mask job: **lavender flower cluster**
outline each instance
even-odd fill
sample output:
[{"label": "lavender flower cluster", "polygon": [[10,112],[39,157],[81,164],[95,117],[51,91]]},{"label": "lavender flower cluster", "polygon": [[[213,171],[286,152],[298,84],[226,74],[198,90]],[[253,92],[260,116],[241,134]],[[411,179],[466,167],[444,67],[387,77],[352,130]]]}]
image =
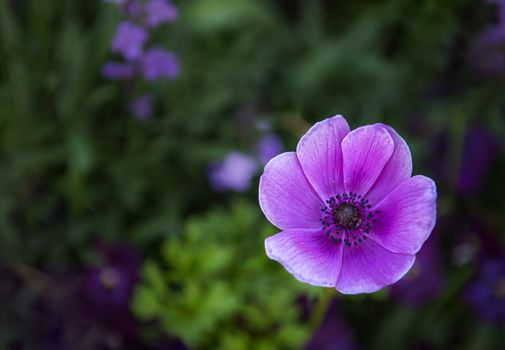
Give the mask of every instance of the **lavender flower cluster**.
[{"label": "lavender flower cluster", "polygon": [[[178,9],[168,0],[107,0],[118,6],[127,18],[119,24],[111,44],[111,51],[119,56],[123,60],[112,60],[105,63],[102,68],[102,74],[105,79],[129,82],[134,82],[135,78],[139,78],[149,83],[161,79],[173,79],[179,74],[179,64],[176,54],[158,46],[146,47],[149,40],[151,31],[163,24],[175,21],[178,16]],[[150,94],[141,94],[135,87],[129,91],[131,95],[130,109],[131,113],[140,120],[146,120],[152,115],[154,99]]]}]

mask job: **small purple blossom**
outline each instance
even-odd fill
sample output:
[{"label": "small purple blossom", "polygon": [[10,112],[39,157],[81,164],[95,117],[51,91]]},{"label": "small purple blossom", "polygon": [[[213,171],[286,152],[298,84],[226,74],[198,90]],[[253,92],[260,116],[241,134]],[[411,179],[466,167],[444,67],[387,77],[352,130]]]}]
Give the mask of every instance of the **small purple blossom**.
[{"label": "small purple blossom", "polygon": [[148,32],[143,28],[134,24],[129,21],[123,21],[118,27],[112,43],[112,51],[123,55],[126,60],[133,61],[139,58],[143,51],[143,47],[148,38]]},{"label": "small purple blossom", "polygon": [[108,79],[113,80],[127,80],[132,78],[135,74],[135,68],[132,64],[126,63],[110,62],[106,62],[102,67],[102,76]]},{"label": "small purple blossom", "polygon": [[118,25],[111,47],[113,52],[121,54],[127,62],[125,64],[117,62],[108,62],[102,66],[102,75],[106,78],[112,80],[129,80],[128,93],[131,99],[129,106],[130,111],[138,120],[146,120],[150,118],[153,112],[153,97],[149,95],[139,96],[139,90],[136,77],[141,74],[146,81],[150,82],[162,78],[172,79],[179,74],[179,64],[176,55],[161,48],[144,49],[150,35],[150,30],[164,23],[174,21],[178,16],[178,9],[168,0],[105,0],[117,5],[128,18]]},{"label": "small purple blossom", "polygon": [[257,152],[260,159],[263,164],[267,164],[270,160],[279,154],[283,151],[283,146],[282,142],[279,137],[274,134],[267,134],[261,138],[257,144]]},{"label": "small purple blossom", "polygon": [[178,11],[176,7],[167,0],[149,0],[144,6],[145,15],[146,17],[145,19],[147,26],[153,28],[167,22],[172,22],[176,20],[178,16]]},{"label": "small purple blossom", "polygon": [[399,299],[410,305],[421,305],[438,297],[445,287],[445,277],[442,271],[442,264],[438,249],[437,243],[433,236],[425,242],[422,249],[418,252],[416,261],[406,277],[392,286],[392,295],[397,299]]},{"label": "small purple blossom", "polygon": [[266,239],[265,244],[267,256],[280,263],[300,281],[318,286],[333,287],[345,294],[370,293],[396,282],[406,274],[415,262],[415,256],[431,233],[436,221],[436,186],[432,180],[423,176],[412,176],[412,158],[407,144],[391,127],[381,124],[367,125],[351,131],[345,119],[340,115],[315,124],[299,141],[296,152],[282,153],[268,163],[260,180],[259,191],[259,202],[263,212],[270,222],[283,231]]},{"label": "small purple blossom", "polygon": [[164,78],[171,79],[177,76],[179,70],[179,66],[178,62],[177,57],[174,53],[169,52],[160,48],[155,48],[146,52],[142,58],[141,63],[141,68],[144,78],[148,81],[152,81],[160,78]]},{"label": "small purple blossom", "polygon": [[480,266],[476,280],[470,285],[466,291],[465,296],[467,301],[474,312],[487,321],[498,325],[505,326],[505,259],[501,258],[487,259]]},{"label": "small purple blossom", "polygon": [[153,99],[151,95],[142,95],[144,96],[136,97],[130,101],[129,107],[132,114],[138,119],[143,121],[148,119],[151,117],[153,110],[153,103],[154,105]]},{"label": "small purple blossom", "polygon": [[223,191],[230,190],[238,192],[244,192],[250,188],[252,179],[258,169],[258,165],[254,158],[242,153],[234,151],[229,153],[222,162],[211,165],[209,172],[209,180],[212,188],[217,191]]}]

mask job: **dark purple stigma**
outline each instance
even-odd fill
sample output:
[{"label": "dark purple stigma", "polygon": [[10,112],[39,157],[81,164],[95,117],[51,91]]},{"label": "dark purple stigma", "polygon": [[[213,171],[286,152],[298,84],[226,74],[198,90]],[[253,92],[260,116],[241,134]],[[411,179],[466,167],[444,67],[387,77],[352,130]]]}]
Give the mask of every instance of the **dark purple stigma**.
[{"label": "dark purple stigma", "polygon": [[375,221],[375,216],[380,212],[371,210],[372,206],[367,199],[355,193],[350,192],[330,197],[326,202],[327,206],[322,209],[323,215],[321,221],[325,234],[335,243],[343,243],[347,247],[355,246],[366,240],[372,226]]}]

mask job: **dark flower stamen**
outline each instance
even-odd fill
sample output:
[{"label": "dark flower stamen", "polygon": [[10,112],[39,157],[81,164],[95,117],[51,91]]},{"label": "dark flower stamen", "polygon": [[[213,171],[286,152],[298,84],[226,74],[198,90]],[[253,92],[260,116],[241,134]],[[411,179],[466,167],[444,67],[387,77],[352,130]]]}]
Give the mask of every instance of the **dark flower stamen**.
[{"label": "dark flower stamen", "polygon": [[323,215],[321,221],[325,234],[335,243],[344,243],[346,247],[356,246],[366,240],[378,211],[371,211],[372,206],[369,201],[356,193],[345,193],[330,197],[326,202],[327,206],[322,209]]},{"label": "dark flower stamen", "polygon": [[359,227],[361,221],[360,214],[358,209],[352,205],[345,203],[334,210],[333,214],[333,218],[336,225],[343,227],[347,229],[353,229]]}]

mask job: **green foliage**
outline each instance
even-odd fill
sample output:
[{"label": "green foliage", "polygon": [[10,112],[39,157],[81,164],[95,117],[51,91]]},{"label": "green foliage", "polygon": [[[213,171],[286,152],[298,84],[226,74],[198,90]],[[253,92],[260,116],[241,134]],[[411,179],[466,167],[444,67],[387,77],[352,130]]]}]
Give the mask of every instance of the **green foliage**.
[{"label": "green foliage", "polygon": [[297,349],[306,340],[311,326],[302,322],[300,306],[296,298],[310,289],[285,272],[280,265],[265,257],[263,242],[265,237],[276,232],[261,217],[256,206],[240,200],[233,204],[229,210],[217,209],[203,216],[190,219],[181,235],[169,239],[163,244],[161,262],[149,261],[143,267],[143,281],[136,291],[133,306],[134,314],[143,319],[158,319],[164,330],[179,337],[195,349],[228,349],[232,350],[261,349]]}]

